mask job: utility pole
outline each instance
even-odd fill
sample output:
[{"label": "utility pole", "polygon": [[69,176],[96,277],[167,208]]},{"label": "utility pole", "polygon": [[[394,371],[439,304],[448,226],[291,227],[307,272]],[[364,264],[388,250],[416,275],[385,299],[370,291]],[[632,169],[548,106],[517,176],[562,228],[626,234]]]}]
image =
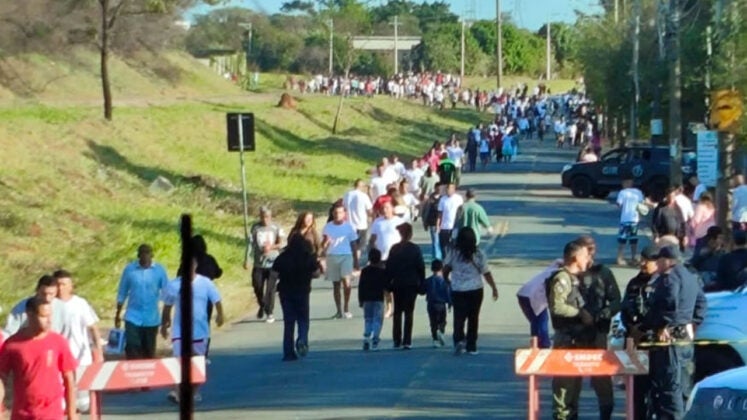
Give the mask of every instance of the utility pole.
[{"label": "utility pole", "polygon": [[682,181],[681,160],[682,162],[681,137],[682,132],[681,109],[681,69],[680,46],[680,0],[670,0],[669,20],[670,25],[668,33],[669,43],[668,54],[669,52],[669,78],[670,86],[669,109],[669,141],[671,162],[670,163],[670,185],[681,185]]},{"label": "utility pole", "polygon": [[497,62],[497,87],[499,90],[502,85],[503,71],[503,51],[502,53],[503,46],[502,31],[501,0],[496,0],[496,13],[497,29],[496,27],[497,35],[496,60]]},{"label": "utility pole", "polygon": [[460,77],[462,81],[464,81],[465,71],[465,38],[466,20],[462,18],[461,35],[461,39],[460,48],[461,52],[460,57],[461,55],[460,66]]},{"label": "utility pole", "polygon": [[333,59],[334,53],[333,55],[334,43],[334,22],[332,18],[327,21],[329,27],[329,31],[330,35],[329,40],[329,62],[328,66],[329,66],[328,72],[330,77],[334,76],[333,75]]},{"label": "utility pole", "polygon": [[639,66],[640,44],[640,31],[641,9],[641,0],[635,0],[634,7],[634,17],[633,46],[632,71],[634,91],[634,95],[631,104],[631,112],[630,133],[631,139],[636,140],[638,136],[637,132],[638,122],[638,114],[640,98],[640,83]]},{"label": "utility pole", "polygon": [[398,28],[399,24],[398,19],[398,15],[395,15],[394,18],[394,73],[395,75],[399,73],[398,68]]}]

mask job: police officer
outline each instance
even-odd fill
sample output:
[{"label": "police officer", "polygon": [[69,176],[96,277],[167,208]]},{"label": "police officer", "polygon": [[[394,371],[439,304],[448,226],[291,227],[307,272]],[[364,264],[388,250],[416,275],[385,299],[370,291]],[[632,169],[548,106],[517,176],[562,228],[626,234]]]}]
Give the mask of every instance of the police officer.
[{"label": "police officer", "polygon": [[[564,260],[563,267],[546,280],[546,290],[549,311],[553,328],[555,332],[553,348],[582,348],[595,335],[594,320],[592,316],[584,307],[585,303],[581,294],[579,276],[589,265],[589,256],[588,249],[576,241],[572,241],[565,245],[563,256]],[[578,402],[580,394],[582,377],[554,377],[552,381],[553,397],[553,419],[578,419]]]},{"label": "police officer", "polygon": [[694,337],[694,318],[705,315],[705,307],[697,308],[699,296],[702,292],[696,278],[679,262],[681,255],[677,246],[670,245],[660,249],[657,256],[658,275],[654,282],[654,288],[647,304],[648,311],[642,319],[640,330],[651,332],[656,343],[649,351],[649,371],[651,383],[650,395],[652,412],[658,420],[679,419],[684,418],[684,408],[683,369],[687,369],[688,364],[692,357],[692,341]]},{"label": "police officer", "polygon": [[[654,246],[648,246],[641,251],[640,272],[628,282],[621,305],[621,321],[627,332],[626,338],[632,338],[636,345],[645,339],[640,329],[641,320],[648,310],[646,303],[652,288],[649,284],[657,271],[658,249]],[[647,403],[646,399],[650,386],[649,375],[635,375],[634,380],[634,420],[647,420]]]},{"label": "police officer", "polygon": [[[589,253],[589,266],[580,276],[582,294],[586,303],[586,308],[594,318],[594,335],[586,345],[586,348],[607,349],[607,337],[610,330],[611,320],[620,310],[621,296],[619,287],[612,271],[602,264],[596,264],[594,258],[596,251],[596,243],[590,235],[583,235],[576,240],[579,244],[586,247]],[[596,394],[600,412],[600,420],[611,419],[614,406],[612,376],[593,376],[590,383]]]}]

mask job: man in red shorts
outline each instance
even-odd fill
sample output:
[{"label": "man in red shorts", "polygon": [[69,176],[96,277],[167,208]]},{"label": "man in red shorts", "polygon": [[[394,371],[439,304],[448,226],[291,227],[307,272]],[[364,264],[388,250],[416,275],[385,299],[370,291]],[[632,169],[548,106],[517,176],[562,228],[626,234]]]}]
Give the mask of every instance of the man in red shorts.
[{"label": "man in red shorts", "polygon": [[[62,336],[50,331],[52,309],[48,302],[34,298],[29,300],[26,305],[28,324],[5,342],[0,353],[0,401],[4,400],[5,392],[4,384],[12,377],[13,387],[12,420],[54,419],[61,419],[65,418],[77,420],[75,380],[74,376],[77,362],[72,355],[68,344]],[[67,408],[63,411],[63,397]]]}]

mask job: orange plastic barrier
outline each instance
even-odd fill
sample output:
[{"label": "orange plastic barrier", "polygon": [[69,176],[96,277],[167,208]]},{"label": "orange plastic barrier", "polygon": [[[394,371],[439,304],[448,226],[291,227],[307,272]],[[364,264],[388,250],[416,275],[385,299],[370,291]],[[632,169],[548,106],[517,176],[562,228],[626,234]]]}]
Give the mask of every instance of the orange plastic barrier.
[{"label": "orange plastic barrier", "polygon": [[648,374],[648,351],[634,350],[632,340],[628,340],[627,350],[575,349],[538,349],[537,344],[537,339],[533,336],[531,349],[516,349],[515,360],[515,371],[517,375],[528,376],[529,381],[528,410],[528,420],[539,420],[539,393],[538,376],[605,376],[620,375],[625,376],[626,394],[626,418],[632,420],[634,407],[633,394],[633,376],[638,375]]},{"label": "orange plastic barrier", "polygon": [[[119,361],[99,362],[82,368],[76,373],[78,390],[88,390],[91,394],[90,420],[97,420],[101,418],[101,393],[107,391],[116,391],[173,386],[181,382],[180,360],[176,358],[165,358],[161,359],[125,360]],[[205,364],[205,356],[197,356],[192,358],[192,383],[201,384],[206,381]]]}]

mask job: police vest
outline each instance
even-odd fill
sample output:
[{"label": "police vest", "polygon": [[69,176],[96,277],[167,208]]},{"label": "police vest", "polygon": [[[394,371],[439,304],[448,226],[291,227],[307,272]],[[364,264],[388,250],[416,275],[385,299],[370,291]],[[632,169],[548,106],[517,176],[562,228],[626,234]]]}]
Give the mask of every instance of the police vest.
[{"label": "police vest", "polygon": [[[552,294],[553,281],[560,275],[564,274],[568,276],[571,283],[571,290],[566,298],[565,303],[580,310],[584,307],[584,299],[578,285],[574,283],[574,276],[563,270],[558,270],[551,275],[545,282],[545,287],[546,295],[549,299]],[[574,335],[581,332],[585,327],[581,321],[580,317],[572,317],[574,318],[554,316],[551,312],[550,315],[551,321],[554,331]]]}]

